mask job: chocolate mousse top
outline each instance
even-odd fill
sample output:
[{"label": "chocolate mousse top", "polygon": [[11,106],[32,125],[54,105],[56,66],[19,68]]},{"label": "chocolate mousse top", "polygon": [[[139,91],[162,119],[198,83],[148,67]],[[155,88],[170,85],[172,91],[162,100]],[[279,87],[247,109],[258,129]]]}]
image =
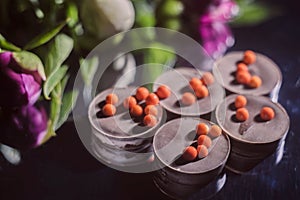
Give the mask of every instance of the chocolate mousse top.
[{"label": "chocolate mousse top", "polygon": [[209,95],[206,97],[201,99],[197,99],[195,103],[189,106],[184,106],[179,103],[183,94],[186,92],[193,92],[189,85],[189,81],[194,77],[201,78],[201,74],[205,73],[194,68],[187,68],[182,67],[178,68],[172,69],[164,73],[157,78],[153,87],[154,92],[161,85],[166,85],[170,88],[171,92],[171,96],[165,99],[160,101],[160,104],[167,110],[171,112],[179,115],[188,116],[198,116],[203,115],[209,113],[214,110],[218,103],[223,99],[225,94],[224,90],[216,81],[211,85],[208,86]]},{"label": "chocolate mousse top", "polygon": [[176,161],[182,154],[184,150],[187,146],[191,145],[196,135],[195,129],[197,124],[202,122],[207,124],[210,127],[212,123],[204,119],[184,117],[170,121],[159,128],[154,137],[153,143],[154,151],[159,160],[166,165],[175,170],[184,173],[196,174],[200,173],[204,173],[212,170],[225,164],[229,154],[230,148],[229,140],[227,136],[223,134],[216,138],[212,139],[212,145],[208,149],[208,156],[202,159],[197,159],[194,161],[182,164],[175,163]]},{"label": "chocolate mousse top", "polygon": [[[89,119],[91,124],[95,129],[103,134],[113,137],[124,138],[137,137],[147,133],[155,129],[159,125],[162,120],[163,112],[162,108],[158,105],[156,106],[158,111],[157,118],[157,124],[153,127],[148,127],[143,124],[143,119],[135,119],[130,116],[129,110],[124,108],[123,105],[124,100],[128,97],[135,94],[137,87],[131,87],[124,88],[112,88],[105,90],[96,96],[91,103],[89,109]],[[116,109],[117,111],[115,115],[110,117],[103,116],[101,109],[105,104],[106,95],[113,93],[117,95],[119,99],[118,103],[116,105]],[[139,104],[143,105],[144,103],[142,102]]]},{"label": "chocolate mousse top", "polygon": [[245,85],[236,82],[235,77],[237,67],[237,63],[242,61],[244,52],[240,51],[232,52],[228,53],[224,56],[216,61],[213,68],[213,73],[217,80],[224,88],[233,93],[244,94],[249,94],[258,96],[261,95],[267,95],[272,92],[273,88],[280,87],[282,80],[282,76],[281,72],[279,68],[272,60],[265,56],[259,53],[256,53],[256,61],[248,66],[249,71],[251,75],[255,75],[259,76],[262,80],[262,85],[257,88],[250,88]]},{"label": "chocolate mousse top", "polygon": [[[245,95],[247,102],[245,107],[249,113],[249,118],[243,122],[239,122],[235,117],[236,109],[234,105],[235,100],[237,96],[235,93],[226,97],[223,102],[219,104],[216,110],[216,115],[217,121],[221,128],[231,137],[237,140],[249,143],[260,144],[269,143],[277,141],[284,137],[287,132],[289,128],[290,121],[288,116],[284,108],[278,103],[272,102],[269,98],[262,96]],[[275,117],[269,121],[265,121],[260,118],[260,110],[265,106],[272,108],[275,113]]]}]

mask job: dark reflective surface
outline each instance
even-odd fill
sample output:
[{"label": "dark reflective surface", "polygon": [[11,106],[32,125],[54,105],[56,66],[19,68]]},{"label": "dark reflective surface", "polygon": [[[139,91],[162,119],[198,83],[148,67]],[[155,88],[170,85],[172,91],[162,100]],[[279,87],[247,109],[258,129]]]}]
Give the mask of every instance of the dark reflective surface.
[{"label": "dark reflective surface", "polygon": [[[37,149],[24,153],[21,165],[15,166],[4,164],[0,173],[0,199],[90,199],[124,199],[169,199],[158,190],[153,183],[151,174],[131,174],[119,172],[102,165],[97,161],[85,150],[71,124],[66,124],[60,131],[59,136],[53,139],[45,145]],[[300,195],[300,108],[300,28],[299,6],[295,3],[291,5],[289,1],[275,1],[282,4],[282,8],[286,9],[283,15],[256,26],[244,28],[234,28],[233,32],[236,40],[235,46],[228,51],[251,49],[266,55],[279,65],[283,74],[283,84],[279,94],[279,102],[286,108],[291,120],[290,130],[287,136],[282,161],[276,166],[263,173],[256,175],[249,174],[239,175],[228,173],[225,187],[212,199],[299,199]],[[4,158],[0,157],[1,163]]]}]

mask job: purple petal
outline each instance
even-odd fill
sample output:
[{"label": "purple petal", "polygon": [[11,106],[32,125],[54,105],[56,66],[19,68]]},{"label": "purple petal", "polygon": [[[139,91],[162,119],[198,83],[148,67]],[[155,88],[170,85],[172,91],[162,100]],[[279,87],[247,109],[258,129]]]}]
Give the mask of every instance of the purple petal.
[{"label": "purple petal", "polygon": [[36,147],[41,144],[42,141],[46,134],[47,130],[47,117],[46,113],[44,109],[38,109],[33,106],[25,106],[20,108],[11,110],[7,110],[7,109],[3,112],[5,116],[1,121],[3,130],[0,136],[1,142],[13,147],[20,149],[26,149]]},{"label": "purple petal", "polygon": [[41,89],[41,77],[37,76],[38,72],[26,72],[22,71],[20,67],[14,60],[11,52],[5,52],[0,54],[0,93],[4,96],[0,100],[0,106],[9,107],[14,107],[28,105],[28,104],[33,105],[37,100],[40,95]]},{"label": "purple petal", "polygon": [[10,62],[12,58],[12,53],[10,52],[3,52],[1,53],[0,54],[0,67],[5,66],[7,66]]}]

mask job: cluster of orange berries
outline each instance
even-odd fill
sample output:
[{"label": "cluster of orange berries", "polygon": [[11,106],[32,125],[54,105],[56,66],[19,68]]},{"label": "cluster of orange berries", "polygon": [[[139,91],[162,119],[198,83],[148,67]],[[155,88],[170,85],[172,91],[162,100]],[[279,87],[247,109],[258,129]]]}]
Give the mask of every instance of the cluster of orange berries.
[{"label": "cluster of orange berries", "polygon": [[238,83],[247,85],[248,86],[251,88],[257,88],[261,86],[262,82],[261,77],[254,75],[252,77],[248,70],[248,65],[253,64],[256,60],[256,55],[253,51],[249,50],[248,50],[244,52],[244,54],[243,61],[238,63],[237,66],[236,75],[236,79]]},{"label": "cluster of orange berries", "polygon": [[[191,105],[196,102],[196,98],[204,98],[208,96],[209,94],[209,90],[208,92],[207,86],[212,84],[214,82],[214,78],[212,74],[209,72],[205,72],[200,79],[196,77],[193,77],[189,82],[190,88],[194,91],[194,95],[190,92],[186,92],[182,95],[181,99],[181,103],[184,105],[188,106]],[[195,96],[196,94],[196,97]]]},{"label": "cluster of orange berries", "polygon": [[[170,96],[171,93],[168,87],[164,85],[162,85],[157,89],[156,93],[150,93],[148,89],[144,87],[139,87],[136,91],[135,95],[127,97],[123,102],[123,106],[127,109],[129,109],[131,116],[136,117],[141,117],[144,115],[143,119],[143,123],[147,126],[151,127],[155,126],[157,122],[157,118],[156,117],[158,113],[158,111],[156,107],[157,104],[159,104],[160,99],[164,99]],[[116,112],[116,108],[115,106],[118,102],[118,96],[115,94],[111,93],[106,96],[106,104],[102,109],[102,111],[103,115],[108,116],[113,116]],[[141,102],[144,101],[146,105],[144,109],[138,102]]]},{"label": "cluster of orange berries", "polygon": [[[236,113],[236,119],[240,121],[246,121],[249,117],[249,113],[246,107],[247,101],[246,97],[241,95],[238,95],[235,100],[235,107],[237,108]],[[269,107],[263,107],[260,111],[260,118],[265,121],[268,121],[274,118],[275,117],[275,113],[273,109]]]},{"label": "cluster of orange berries", "polygon": [[211,138],[215,138],[221,135],[222,133],[222,129],[217,125],[213,125],[209,128],[208,124],[203,123],[199,123],[196,127],[196,133],[198,138],[197,141],[197,148],[191,145],[185,148],[185,149],[182,156],[184,160],[188,161],[192,161],[196,159],[197,157],[201,159],[207,156],[209,152],[208,150],[211,146],[212,142]]}]

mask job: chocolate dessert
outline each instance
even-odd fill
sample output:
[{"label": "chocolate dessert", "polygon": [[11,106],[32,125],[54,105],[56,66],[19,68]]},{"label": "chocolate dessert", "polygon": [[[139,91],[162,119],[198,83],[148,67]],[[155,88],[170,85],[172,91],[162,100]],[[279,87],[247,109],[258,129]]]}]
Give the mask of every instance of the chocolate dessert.
[{"label": "chocolate dessert", "polygon": [[210,119],[210,115],[217,105],[224,97],[225,93],[223,88],[215,81],[212,85],[207,86],[209,93],[208,97],[202,98],[197,98],[195,103],[188,106],[181,104],[180,100],[182,96],[185,92],[189,92],[194,94],[193,90],[189,87],[189,82],[193,77],[197,77],[200,79],[204,72],[197,70],[193,68],[185,68],[181,67],[167,71],[158,77],[155,82],[153,89],[155,91],[159,85],[165,85],[169,87],[172,93],[171,93],[170,97],[160,101],[160,103],[168,112],[168,119],[172,119],[181,116],[200,116],[203,118]]},{"label": "chocolate dessert", "polygon": [[223,167],[224,167],[230,152],[230,143],[228,138],[226,135],[222,134],[218,137],[212,139],[211,145],[208,149],[209,152],[207,156],[203,158],[196,158],[195,160],[188,162],[182,160],[182,155],[185,148],[193,144],[196,136],[195,128],[197,124],[201,122],[205,123],[210,127],[214,124],[204,119],[184,117],[169,121],[161,127],[159,128],[154,137],[153,143],[153,147],[156,159],[156,164],[160,166],[161,169],[155,172],[154,181],[158,188],[167,195],[179,199],[185,198],[197,193],[201,193],[202,197],[206,196],[207,197],[212,195],[219,191],[225,183],[226,175],[223,174]]},{"label": "chocolate dessert", "polygon": [[[127,88],[113,88],[103,91],[94,98],[89,107],[89,118],[92,128],[92,146],[93,152],[97,158],[101,159],[105,163],[107,163],[113,166],[133,166],[145,163],[144,155],[138,156],[138,153],[144,153],[151,149],[151,143],[155,131],[164,120],[164,116],[163,109],[158,105],[156,106],[157,110],[157,122],[155,126],[149,127],[143,124],[143,117],[135,117],[131,115],[128,109],[124,108],[123,103],[126,98],[136,93],[136,87],[129,87]],[[105,100],[107,95],[112,93],[117,95],[119,99],[118,103],[115,105],[116,109],[116,113],[112,116],[104,116],[102,109],[105,104]],[[138,103],[144,108],[145,106],[143,101]]]},{"label": "chocolate dessert", "polygon": [[[233,94],[226,97],[224,101],[217,106],[216,111],[216,117],[218,123],[225,133],[227,133],[231,142],[232,148],[226,167],[231,170],[237,173],[244,173],[256,167],[261,162],[268,158],[268,157],[281,154],[279,151],[283,149],[285,138],[289,129],[289,118],[285,110],[280,104],[272,102],[269,98],[262,96],[245,95],[247,102],[245,106],[249,113],[249,118],[244,121],[237,120],[236,113],[235,100],[238,95]],[[274,118],[266,121],[261,118],[260,112],[263,107],[270,107],[275,113]],[[280,162],[281,157],[273,159],[275,163],[271,163],[272,165],[277,164]]]},{"label": "chocolate dessert", "polygon": [[236,80],[236,74],[237,64],[241,62],[243,58],[244,52],[240,51],[228,53],[224,56],[216,61],[213,68],[213,73],[217,80],[226,90],[227,94],[231,94],[233,93],[247,95],[252,95],[259,96],[261,95],[268,96],[275,102],[277,102],[278,96],[282,81],[282,75],[280,70],[278,66],[270,59],[262,54],[256,53],[256,61],[248,66],[249,72],[252,76],[257,76],[261,78],[262,82],[260,87],[254,88],[248,87],[247,85],[239,84]]}]

